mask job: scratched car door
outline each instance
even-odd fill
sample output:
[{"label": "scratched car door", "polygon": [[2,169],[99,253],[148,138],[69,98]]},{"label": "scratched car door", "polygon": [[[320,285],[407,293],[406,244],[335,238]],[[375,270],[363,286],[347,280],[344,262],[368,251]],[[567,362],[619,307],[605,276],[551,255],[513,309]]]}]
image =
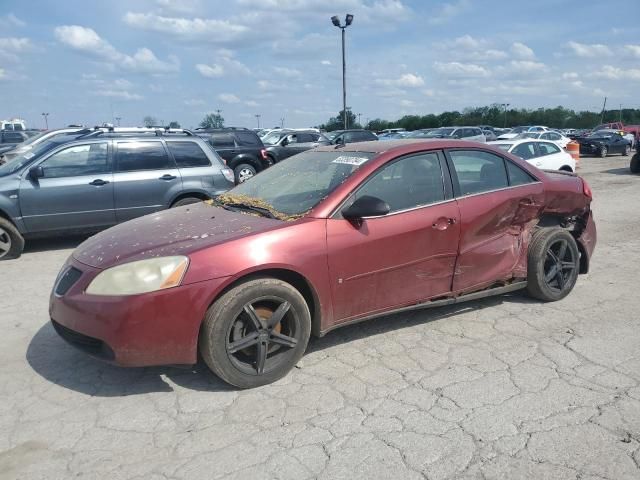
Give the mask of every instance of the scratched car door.
[{"label": "scratched car door", "polygon": [[440,152],[427,152],[401,158],[386,164],[357,189],[347,202],[345,208],[363,195],[375,196],[388,203],[391,210],[388,215],[363,219],[360,225],[345,219],[338,213],[327,221],[327,237],[335,316],[336,320],[342,321],[408,304],[447,293],[450,289],[458,245],[459,229],[459,217],[458,208],[450,193],[445,192]]}]

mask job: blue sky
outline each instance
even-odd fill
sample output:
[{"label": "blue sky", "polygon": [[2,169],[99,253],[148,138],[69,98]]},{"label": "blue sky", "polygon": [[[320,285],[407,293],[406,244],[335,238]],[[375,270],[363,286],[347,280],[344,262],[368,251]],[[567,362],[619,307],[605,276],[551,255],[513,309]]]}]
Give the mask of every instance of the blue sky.
[{"label": "blue sky", "polygon": [[184,126],[195,126],[205,113],[220,109],[228,125],[255,127],[260,113],[262,126],[278,125],[282,117],[286,126],[311,126],[325,121],[341,108],[341,59],[339,30],[330,23],[331,15],[355,14],[354,24],[347,29],[347,105],[363,117],[394,119],[406,114],[423,114],[506,101],[514,107],[549,107],[561,105],[577,109],[599,110],[606,95],[610,106],[640,107],[640,2],[636,0],[601,1],[545,0],[528,1],[460,0],[441,1],[375,0],[154,0],[90,2],[80,0],[0,2],[0,118],[20,116],[36,127],[43,127],[42,112],[49,112],[50,127],[82,122],[91,125],[122,117],[122,125],[139,125],[146,114],[168,122],[176,119]]}]

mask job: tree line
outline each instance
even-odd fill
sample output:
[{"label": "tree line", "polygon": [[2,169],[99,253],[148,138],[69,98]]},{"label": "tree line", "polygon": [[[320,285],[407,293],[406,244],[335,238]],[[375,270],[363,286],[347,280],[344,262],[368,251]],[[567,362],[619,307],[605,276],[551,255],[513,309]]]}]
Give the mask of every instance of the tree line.
[{"label": "tree line", "polygon": [[[459,126],[490,125],[496,127],[512,127],[522,125],[543,125],[553,128],[592,128],[601,123],[617,122],[621,119],[624,124],[640,124],[640,109],[605,110],[605,112],[577,111],[560,106],[554,108],[522,109],[504,109],[499,103],[488,106],[480,107],[470,107],[460,111],[447,111],[439,114],[413,115],[406,115],[397,120],[392,121],[379,118],[375,118],[362,125],[357,122],[354,114],[347,108],[348,128],[366,128],[374,131],[378,131],[390,128],[403,128],[407,130],[442,127],[455,125]],[[339,111],[338,115],[317,127],[328,131],[343,129],[343,112]]]}]

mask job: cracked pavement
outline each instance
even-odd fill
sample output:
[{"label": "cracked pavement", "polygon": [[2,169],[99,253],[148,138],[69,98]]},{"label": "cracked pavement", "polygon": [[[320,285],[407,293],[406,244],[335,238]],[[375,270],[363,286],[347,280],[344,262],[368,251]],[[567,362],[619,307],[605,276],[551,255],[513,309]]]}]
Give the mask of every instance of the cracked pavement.
[{"label": "cracked pavement", "polygon": [[581,276],[574,291],[560,303],[542,304],[518,293],[455,306],[392,316],[336,330],[322,339],[313,339],[306,355],[290,375],[275,384],[248,391],[237,391],[220,381],[202,365],[187,369],[171,367],[124,369],[100,363],[66,345],[47,322],[48,295],[58,270],[79,240],[69,239],[30,242],[22,259],[0,263],[2,347],[0,351],[0,479],[261,479],[532,479],[640,479],[640,328],[637,249],[640,245],[639,177],[628,174],[628,157],[613,156],[606,159],[583,158],[580,172],[594,189],[594,209],[599,235],[590,275]]}]

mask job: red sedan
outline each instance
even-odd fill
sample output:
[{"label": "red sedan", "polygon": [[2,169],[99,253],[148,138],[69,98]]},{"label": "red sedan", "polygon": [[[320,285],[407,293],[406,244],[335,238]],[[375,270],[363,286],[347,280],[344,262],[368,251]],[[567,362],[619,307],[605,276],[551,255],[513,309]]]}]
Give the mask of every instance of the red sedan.
[{"label": "red sedan", "polygon": [[218,198],[212,206],[204,203],[170,210],[137,219],[102,232],[80,245],[62,268],[51,295],[50,316],[57,332],[66,340],[93,355],[124,366],[196,363],[198,350],[210,368],[225,381],[245,389],[283,378],[303,355],[311,334],[321,336],[336,327],[395,312],[450,304],[522,289],[541,301],[561,300],[573,289],[579,273],[587,273],[596,238],[589,185],[572,173],[540,171],[508,153],[482,144],[458,141],[411,141],[405,140],[324,147],[289,158]]}]

